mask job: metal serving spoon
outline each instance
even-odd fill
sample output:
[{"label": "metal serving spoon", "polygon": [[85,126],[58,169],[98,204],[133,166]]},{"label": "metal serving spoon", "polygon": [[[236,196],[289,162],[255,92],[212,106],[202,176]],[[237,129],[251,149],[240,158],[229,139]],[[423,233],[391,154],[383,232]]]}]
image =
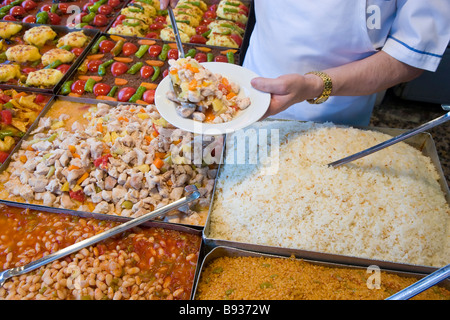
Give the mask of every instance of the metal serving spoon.
[{"label": "metal serving spoon", "polygon": [[418,294],[426,290],[449,277],[450,277],[450,264],[439,269],[408,287],[387,298],[386,300],[405,300],[409,299]]},{"label": "metal serving spoon", "polygon": [[4,284],[6,280],[12,277],[24,274],[36,269],[53,261],[61,258],[78,251],[81,249],[89,246],[132,228],[175,209],[187,204],[199,198],[200,194],[196,186],[191,185],[184,188],[187,194],[185,197],[184,197],[167,205],[122,224],[113,228],[81,241],[32,262],[26,265],[5,270],[0,273],[0,288]]},{"label": "metal serving spoon", "polygon": [[[333,162],[328,164],[329,166],[333,167],[337,167],[376,152],[404,140],[409,138],[417,134],[425,131],[441,124],[449,120],[450,120],[450,112],[442,116],[428,122],[414,129],[408,131],[393,138],[374,146],[349,156]],[[450,111],[450,107],[448,106],[442,105],[442,108],[447,111]]]}]

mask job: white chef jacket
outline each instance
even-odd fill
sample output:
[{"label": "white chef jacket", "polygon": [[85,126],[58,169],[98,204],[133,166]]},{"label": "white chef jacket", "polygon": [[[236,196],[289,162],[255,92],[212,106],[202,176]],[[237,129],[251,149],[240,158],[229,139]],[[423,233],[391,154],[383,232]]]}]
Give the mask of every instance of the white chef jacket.
[{"label": "white chef jacket", "polygon": [[[284,74],[295,73],[304,74],[310,71],[317,71],[338,66],[368,57],[380,50],[405,63],[415,67],[431,71],[435,71],[449,42],[450,36],[450,0],[320,0],[316,1],[302,0],[254,0],[256,22],[243,65],[263,77],[274,78]],[[324,104],[314,105],[304,102],[297,104],[274,116],[275,118],[322,122],[330,121],[339,124],[365,126],[369,123],[376,95],[367,96],[332,96]]]}]

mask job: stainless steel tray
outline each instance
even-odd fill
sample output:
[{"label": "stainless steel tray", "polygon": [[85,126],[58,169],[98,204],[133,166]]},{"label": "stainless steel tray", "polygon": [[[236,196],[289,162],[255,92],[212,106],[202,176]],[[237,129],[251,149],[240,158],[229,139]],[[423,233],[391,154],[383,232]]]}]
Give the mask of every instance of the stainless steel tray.
[{"label": "stainless steel tray", "polygon": [[[281,255],[256,252],[225,246],[219,246],[212,249],[210,252],[206,254],[198,268],[198,274],[192,296],[192,299],[195,299],[200,279],[205,268],[214,260],[221,257],[257,257],[280,258],[288,258]],[[360,270],[366,270],[365,268],[350,263],[346,264],[331,262],[326,262],[314,260],[302,259],[302,260],[316,265],[337,268],[350,268]],[[414,277],[418,279],[418,280],[426,276],[426,274],[420,273],[408,272],[386,269],[382,268],[380,271],[403,276]],[[438,284],[438,285],[450,291],[450,279],[448,279]]]},{"label": "stainless steel tray", "polygon": [[[4,204],[9,206],[34,209],[35,210],[41,210],[56,213],[62,213],[69,214],[85,218],[93,218],[101,220],[107,220],[121,222],[126,222],[134,218],[115,215],[68,209],[51,207],[39,204],[34,204],[3,199],[0,199],[0,204]],[[51,99],[39,115],[35,121],[10,154],[10,155],[0,167],[0,173],[7,169],[10,163],[12,155],[20,150],[22,142],[27,140],[33,131],[38,125],[39,119],[47,114],[55,102],[60,101],[67,101],[81,103],[92,104],[84,100],[77,99],[72,97],[58,96],[53,95]],[[178,225],[201,230],[205,227],[202,225],[191,225],[179,223],[159,221],[160,224],[171,225]],[[113,103],[107,102],[107,104],[114,106],[126,104],[121,102]],[[215,176],[214,188],[217,181],[217,176],[220,169],[220,162],[216,177]],[[223,157],[223,148],[220,156]],[[214,192],[213,190],[211,197],[212,200]],[[95,101],[96,104],[102,101]],[[211,200],[209,210],[211,210]]]},{"label": "stainless steel tray", "polygon": [[[412,272],[424,273],[428,274],[437,270],[438,268],[427,266],[415,265],[353,256],[290,248],[263,245],[219,239],[210,237],[210,227],[212,210],[215,198],[215,189],[214,195],[210,205],[210,209],[206,223],[203,232],[203,238],[205,245],[205,251],[207,252],[218,246],[232,247],[255,252],[287,256],[295,255],[297,258],[301,258],[319,261],[338,263],[350,265],[364,266],[375,265],[385,269]],[[419,150],[426,156],[430,157],[440,176],[439,182],[449,204],[450,204],[450,192],[443,172],[432,136],[428,133],[422,133],[404,141]],[[402,133],[408,130],[391,128],[367,127],[359,127],[363,129],[378,131],[394,136]],[[220,177],[220,171],[216,179],[216,184]],[[292,121],[290,120],[279,120],[282,121]],[[221,169],[225,166],[222,164]],[[226,154],[226,149],[223,153]]]},{"label": "stainless steel tray", "polygon": [[[0,83],[0,88],[1,88],[30,91],[32,92],[52,94],[56,93],[62,85],[77,68],[79,64],[83,61],[85,57],[89,52],[91,47],[95,42],[99,34],[99,30],[86,28],[87,29],[73,29],[63,26],[53,26],[52,24],[51,28],[60,36],[62,36],[72,32],[81,31],[90,38],[90,41],[81,54],[76,59],[72,64],[70,69],[65,73],[63,77],[54,87],[48,88],[29,87],[9,84],[5,83]],[[17,24],[21,24],[23,27],[20,34],[22,34],[27,30],[34,27],[43,25],[38,24],[22,23],[18,22]]]}]

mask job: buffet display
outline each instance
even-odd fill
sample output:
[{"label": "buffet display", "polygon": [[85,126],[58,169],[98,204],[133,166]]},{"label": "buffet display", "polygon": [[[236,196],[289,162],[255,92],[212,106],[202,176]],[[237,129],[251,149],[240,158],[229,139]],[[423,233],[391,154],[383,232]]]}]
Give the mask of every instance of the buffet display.
[{"label": "buffet display", "polygon": [[[233,134],[210,136],[191,133],[170,124],[155,107],[155,91],[164,78],[173,84],[167,98],[180,104],[178,115],[202,124],[221,123],[225,125],[243,110],[255,107],[238,82],[229,82],[226,75],[212,74],[202,62],[241,65],[252,2],[235,0],[179,1],[174,11],[187,58],[179,59],[170,20],[157,0],[42,1],[4,0],[0,9],[0,212],[0,271],[23,265],[183,198],[188,184],[197,187],[201,198],[162,217],[25,274],[7,280],[0,288],[0,299],[111,300],[134,299],[244,299],[261,300],[284,299],[384,299],[448,263],[450,195],[431,136],[424,134],[341,167],[329,168],[328,163],[376,144],[396,134],[395,129],[356,128],[292,121],[261,121]],[[450,300],[450,281],[444,282],[416,298]],[[383,269],[380,291],[368,288],[366,268],[376,265]],[[71,6],[80,7],[74,16]]]}]

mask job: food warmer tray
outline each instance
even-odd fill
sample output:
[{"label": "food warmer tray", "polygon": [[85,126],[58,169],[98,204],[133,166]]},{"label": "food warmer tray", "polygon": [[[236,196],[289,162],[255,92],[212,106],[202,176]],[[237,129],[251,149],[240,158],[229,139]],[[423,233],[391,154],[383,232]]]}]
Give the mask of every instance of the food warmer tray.
[{"label": "food warmer tray", "polygon": [[[204,256],[196,271],[198,272],[194,289],[192,293],[192,299],[195,299],[200,279],[203,272],[208,265],[215,259],[223,257],[256,257],[279,258],[290,258],[283,255],[279,255],[275,253],[265,253],[254,251],[245,250],[237,248],[224,246],[217,246],[207,253]],[[349,268],[362,270],[366,271],[366,269],[360,266],[352,264],[350,260],[348,263],[330,262],[312,259],[304,259],[297,257],[297,258],[309,263],[320,266],[338,268]],[[412,272],[393,270],[386,268],[382,268],[380,271],[401,276],[414,277],[418,279],[425,277],[428,274],[421,272]],[[436,285],[438,285],[450,291],[450,279],[447,279]]]},{"label": "food warmer tray", "polygon": [[[51,207],[39,204],[34,204],[9,200],[0,199],[0,204],[16,207],[27,208],[35,210],[42,210],[48,212],[70,214],[84,218],[92,218],[102,220],[107,220],[119,222],[126,222],[134,218],[115,215],[70,209]],[[19,151],[22,142],[28,139],[31,133],[38,125],[40,118],[46,115],[56,101],[60,100],[74,102],[80,102],[80,100],[75,100],[75,98],[62,96],[56,96],[54,95],[41,112],[35,121],[30,127],[25,135],[24,135],[5,161],[0,167],[0,173],[7,169],[13,154]],[[158,223],[166,225],[178,225],[199,230],[203,230],[204,226],[202,225],[193,225],[171,222],[157,221]],[[214,183],[214,189],[217,182],[217,178],[220,167],[220,161]],[[113,104],[109,102],[107,104],[115,106],[119,105],[119,103]],[[211,209],[212,200],[209,207],[208,214]],[[214,194],[214,190],[211,194],[211,200]],[[224,148],[222,149],[221,159],[223,156],[223,152]],[[86,103],[86,101],[82,101],[82,103]],[[121,105],[128,103],[120,103]]]},{"label": "food warmer tray", "polygon": [[[84,34],[90,37],[90,41],[84,49],[82,53],[75,60],[72,64],[70,68],[55,86],[50,88],[42,88],[23,86],[16,85],[4,83],[0,83],[0,88],[5,89],[25,90],[27,91],[39,93],[56,94],[61,86],[76,69],[81,62],[90,51],[92,45],[93,45],[99,34],[99,31],[95,29],[73,29],[63,26],[50,26],[60,37],[69,33],[79,31],[83,31]],[[20,33],[23,37],[24,32],[29,29],[34,27],[43,26],[39,24],[20,23],[16,23],[22,25],[23,27]]]},{"label": "food warmer tray", "polygon": [[[319,261],[336,263],[349,265],[362,266],[376,265],[384,269],[429,274],[439,269],[435,267],[417,265],[365,258],[347,255],[344,255],[283,247],[271,246],[234,241],[214,238],[210,238],[210,232],[211,214],[215,198],[215,189],[214,189],[209,211],[203,232],[203,237],[206,253],[219,246],[230,247],[255,252],[285,256],[295,255],[295,257]],[[405,140],[405,142],[421,151],[423,155],[428,156],[434,165],[439,175],[439,182],[447,201],[450,205],[450,192],[440,163],[438,154],[433,140],[431,134],[424,132]],[[377,131],[394,136],[402,133],[408,130],[403,129],[372,127],[357,127],[360,129]],[[220,175],[219,170],[216,180],[216,185]],[[283,121],[293,121],[291,120],[280,120]],[[223,157],[226,151],[224,149]]]}]

